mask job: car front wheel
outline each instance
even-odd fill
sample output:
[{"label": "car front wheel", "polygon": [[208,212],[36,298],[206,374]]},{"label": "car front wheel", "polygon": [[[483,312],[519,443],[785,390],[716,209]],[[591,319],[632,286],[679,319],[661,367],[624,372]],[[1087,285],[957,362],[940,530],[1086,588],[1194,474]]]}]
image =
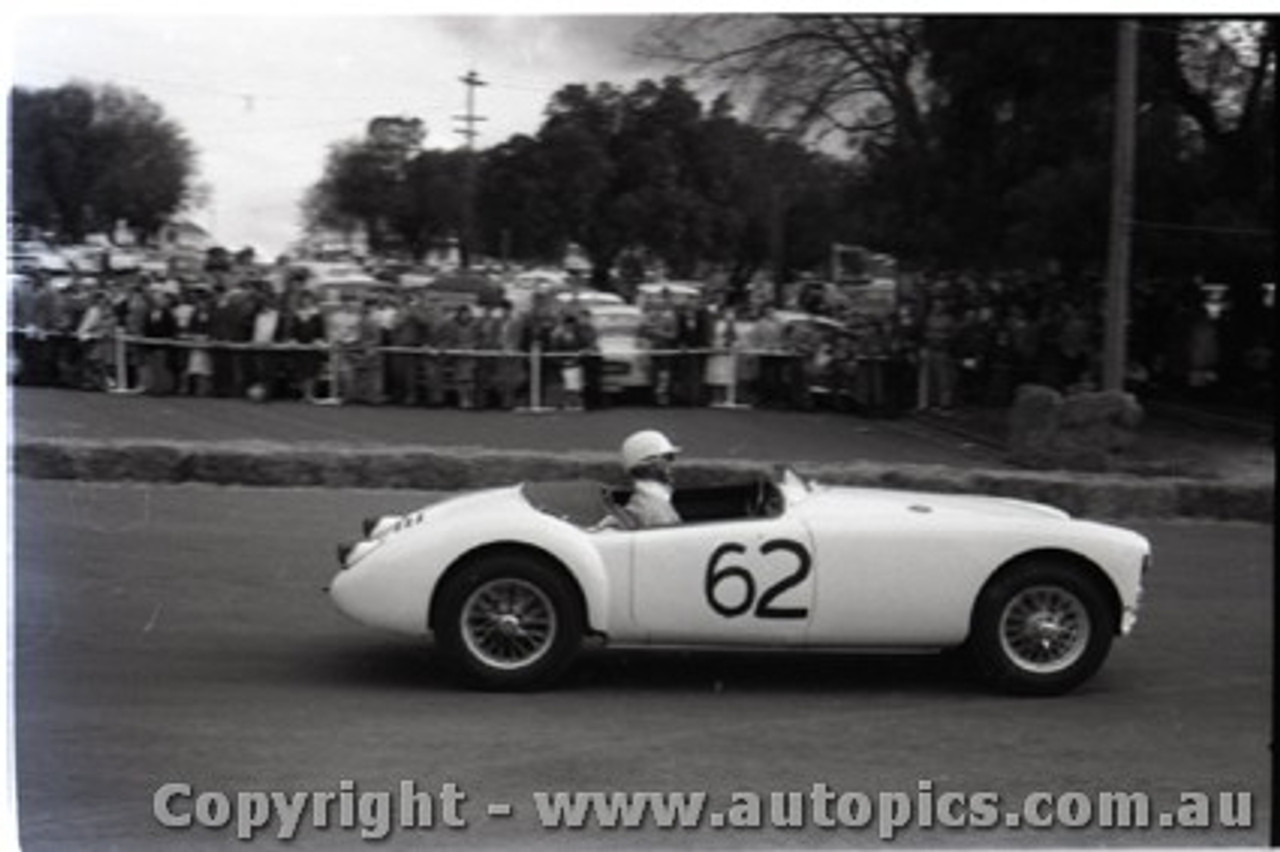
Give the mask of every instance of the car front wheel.
[{"label": "car front wheel", "polygon": [[1111,608],[1097,582],[1075,566],[1057,562],[1037,562],[1009,571],[992,581],[978,598],[967,650],[981,677],[1000,690],[1029,695],[1057,695],[1079,686],[1099,669],[1108,653],[1113,636]]},{"label": "car front wheel", "polygon": [[443,589],[435,629],[438,645],[458,671],[471,684],[481,688],[511,690],[531,689],[548,685],[569,665],[581,642],[582,618],[573,588],[563,574],[538,559],[513,554],[484,557],[463,568]]}]

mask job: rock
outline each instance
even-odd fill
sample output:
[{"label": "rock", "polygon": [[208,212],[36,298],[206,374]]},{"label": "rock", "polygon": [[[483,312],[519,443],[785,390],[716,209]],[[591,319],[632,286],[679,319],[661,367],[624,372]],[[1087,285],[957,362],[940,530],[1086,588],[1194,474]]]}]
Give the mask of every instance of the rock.
[{"label": "rock", "polygon": [[1017,463],[1036,468],[1053,466],[1056,445],[1063,402],[1061,394],[1051,388],[1040,385],[1022,385],[1018,389],[1009,414],[1008,443],[1012,459]]},{"label": "rock", "polygon": [[1012,462],[1034,468],[1062,468],[1074,470],[1105,471],[1114,469],[1117,455],[1133,448],[1143,416],[1141,407],[1131,394],[1115,391],[1088,391],[1063,396],[1051,388],[1037,385],[1020,386],[1009,416],[1009,449]]},{"label": "rock", "polygon": [[1132,448],[1137,436],[1137,430],[1143,419],[1142,409],[1131,394],[1115,391],[1100,391],[1069,395],[1064,399],[1059,420],[1059,441],[1062,446],[1112,454]]}]

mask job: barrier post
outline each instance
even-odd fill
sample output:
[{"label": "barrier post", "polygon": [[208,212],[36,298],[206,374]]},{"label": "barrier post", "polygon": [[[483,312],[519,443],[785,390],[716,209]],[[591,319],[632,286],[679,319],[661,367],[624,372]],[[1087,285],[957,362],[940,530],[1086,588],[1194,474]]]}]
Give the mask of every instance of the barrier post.
[{"label": "barrier post", "polygon": [[530,350],[530,399],[528,407],[518,407],[517,411],[525,413],[544,413],[552,409],[542,405],[541,368],[542,357],[540,341],[534,340]]},{"label": "barrier post", "polygon": [[328,341],[328,364],[329,374],[328,391],[325,397],[313,398],[311,402],[318,405],[333,406],[342,404],[342,399],[338,391],[338,366],[336,353],[337,345],[336,341]]},{"label": "barrier post", "polygon": [[922,348],[919,352],[919,361],[917,369],[917,392],[916,411],[927,411],[930,407],[930,397],[931,391],[929,379],[929,356],[926,349]]},{"label": "barrier post", "polygon": [[118,327],[113,331],[116,368],[115,386],[109,389],[108,393],[123,394],[138,394],[142,388],[134,389],[129,387],[128,374],[126,335],[124,330]]},{"label": "barrier post", "polygon": [[736,349],[730,348],[728,352],[729,362],[729,379],[726,398],[723,402],[717,403],[711,407],[725,409],[749,409],[751,405],[738,402],[737,396],[739,353]]}]

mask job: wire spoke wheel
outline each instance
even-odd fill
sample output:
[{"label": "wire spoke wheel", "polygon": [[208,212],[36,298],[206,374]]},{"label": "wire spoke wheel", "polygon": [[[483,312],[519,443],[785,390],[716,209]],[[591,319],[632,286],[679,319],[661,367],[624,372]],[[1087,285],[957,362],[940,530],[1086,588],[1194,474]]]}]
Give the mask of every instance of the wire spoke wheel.
[{"label": "wire spoke wheel", "polygon": [[533,666],[549,652],[555,641],[559,624],[556,608],[546,593],[535,583],[516,577],[499,577],[483,583],[473,590],[463,603],[461,614],[461,635],[468,652],[487,666],[500,670],[510,671]]},{"label": "wire spoke wheel", "polygon": [[998,625],[999,641],[1004,652],[1011,661],[1024,670],[1038,674],[1054,674],[1068,669],[1080,660],[1088,647],[1093,627],[1087,607],[1076,594],[1060,586],[1040,585],[1024,588],[1009,599],[1001,613]]},{"label": "wire spoke wheel", "polygon": [[430,616],[432,628],[446,660],[468,684],[481,689],[516,691],[538,689],[551,685],[571,664],[580,647],[586,621],[582,600],[574,579],[555,563],[528,551],[509,548],[473,557],[443,586]]}]

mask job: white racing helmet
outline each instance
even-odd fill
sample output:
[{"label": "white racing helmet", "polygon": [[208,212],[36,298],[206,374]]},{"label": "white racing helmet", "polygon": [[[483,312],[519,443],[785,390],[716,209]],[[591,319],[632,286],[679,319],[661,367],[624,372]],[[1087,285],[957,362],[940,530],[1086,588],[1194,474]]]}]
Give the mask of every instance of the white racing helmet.
[{"label": "white racing helmet", "polygon": [[664,434],[655,430],[642,430],[631,435],[623,441],[621,452],[622,467],[629,471],[640,465],[665,455],[680,453],[680,448],[672,444]]}]

